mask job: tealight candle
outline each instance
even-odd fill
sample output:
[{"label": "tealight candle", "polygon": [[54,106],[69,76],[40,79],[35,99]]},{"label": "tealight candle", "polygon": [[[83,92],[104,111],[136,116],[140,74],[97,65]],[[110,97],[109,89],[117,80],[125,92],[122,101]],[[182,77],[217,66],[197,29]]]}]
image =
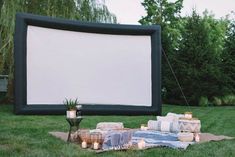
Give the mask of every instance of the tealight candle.
[{"label": "tealight candle", "polygon": [[98,142],[94,142],[93,147],[96,151],[99,147],[99,143]]},{"label": "tealight candle", "polygon": [[192,119],[192,112],[185,112],[184,117],[187,119]]},{"label": "tealight candle", "polygon": [[148,128],[148,126],[147,128],[145,124],[141,124],[140,130],[142,130],[146,131]]},{"label": "tealight candle", "polygon": [[87,148],[87,143],[88,142],[84,141],[82,143],[82,148]]},{"label": "tealight candle", "polygon": [[145,141],[143,139],[138,142],[138,147],[139,149],[143,149],[145,146]]},{"label": "tealight candle", "polygon": [[195,142],[200,142],[200,137],[199,133],[196,133],[195,136]]}]

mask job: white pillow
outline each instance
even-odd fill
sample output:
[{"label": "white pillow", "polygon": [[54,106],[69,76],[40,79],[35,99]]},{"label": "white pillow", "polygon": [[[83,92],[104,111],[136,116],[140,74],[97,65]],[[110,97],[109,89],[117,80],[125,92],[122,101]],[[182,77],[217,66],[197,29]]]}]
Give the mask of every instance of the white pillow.
[{"label": "white pillow", "polygon": [[170,132],[171,130],[171,128],[172,122],[168,121],[161,121],[161,129],[160,130],[164,132]]},{"label": "white pillow", "polygon": [[157,120],[164,121],[173,121],[175,118],[172,116],[166,117],[168,116],[157,116]]},{"label": "white pillow", "polygon": [[169,113],[168,112],[167,116],[157,116],[157,120],[164,121],[168,121],[173,123],[172,126],[172,127],[171,131],[174,132],[178,132],[180,131],[179,126],[179,121],[178,123],[179,119],[180,118],[185,116],[183,114]]},{"label": "white pillow", "polygon": [[[173,123],[172,121],[167,121],[159,120],[155,121],[157,120],[149,120],[148,123],[148,129],[153,130],[161,131],[166,132],[178,132],[179,129],[178,128],[178,124]],[[176,124],[177,126],[175,126]]]},{"label": "white pillow", "polygon": [[160,121],[153,120],[149,120],[147,126],[148,124],[148,129],[152,130],[156,130],[160,131],[160,122],[159,124]]}]

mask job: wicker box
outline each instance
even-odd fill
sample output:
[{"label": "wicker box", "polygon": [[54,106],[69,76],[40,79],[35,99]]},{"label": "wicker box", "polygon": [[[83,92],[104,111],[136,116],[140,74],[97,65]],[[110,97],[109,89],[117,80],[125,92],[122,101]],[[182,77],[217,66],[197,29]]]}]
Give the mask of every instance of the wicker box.
[{"label": "wicker box", "polygon": [[179,121],[179,130],[182,132],[187,132],[198,133],[200,132],[201,124],[200,120],[199,120],[195,118],[190,119],[180,118]]}]

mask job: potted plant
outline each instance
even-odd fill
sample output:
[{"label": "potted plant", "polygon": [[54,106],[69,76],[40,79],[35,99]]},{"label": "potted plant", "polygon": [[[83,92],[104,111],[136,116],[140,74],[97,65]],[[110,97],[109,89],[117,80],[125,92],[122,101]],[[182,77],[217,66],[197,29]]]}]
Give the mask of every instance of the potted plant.
[{"label": "potted plant", "polygon": [[73,100],[74,99],[68,99],[66,98],[64,102],[64,105],[66,105],[67,111],[66,112],[67,118],[76,118],[77,107],[76,107],[78,103],[78,100],[77,99]]}]

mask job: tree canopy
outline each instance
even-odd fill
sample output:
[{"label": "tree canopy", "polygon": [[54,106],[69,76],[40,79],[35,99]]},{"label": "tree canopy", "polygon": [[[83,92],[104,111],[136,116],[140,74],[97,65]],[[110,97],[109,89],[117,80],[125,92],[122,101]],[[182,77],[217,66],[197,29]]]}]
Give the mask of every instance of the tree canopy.
[{"label": "tree canopy", "polygon": [[[183,0],[177,0],[174,2],[170,2],[166,0],[145,0],[142,4],[148,14],[138,21],[144,25],[148,25],[157,24],[161,26],[162,30],[162,46],[166,53],[185,94],[190,103],[196,105],[202,97],[211,100],[215,97],[221,97],[227,94],[235,94],[235,78],[234,46],[235,40],[235,23],[227,18],[219,19],[215,19],[213,15],[209,14],[206,10],[201,17],[194,8],[191,15],[185,17],[181,17],[180,14],[182,7]],[[163,57],[162,76],[162,87],[164,90],[163,101],[169,103],[178,103],[183,104],[185,103],[179,88],[169,68]]]},{"label": "tree canopy", "polygon": [[49,16],[54,17],[70,19],[85,21],[95,22],[110,23],[116,23],[116,16],[109,12],[108,8],[106,7],[104,3],[99,3],[94,0],[1,0],[0,3],[1,12],[0,13],[0,74],[4,74],[9,75],[8,92],[8,97],[12,98],[13,94],[13,87],[12,83],[13,77],[13,62],[14,64],[13,57],[13,38],[15,23],[15,16],[17,12],[23,12],[36,14]]}]

